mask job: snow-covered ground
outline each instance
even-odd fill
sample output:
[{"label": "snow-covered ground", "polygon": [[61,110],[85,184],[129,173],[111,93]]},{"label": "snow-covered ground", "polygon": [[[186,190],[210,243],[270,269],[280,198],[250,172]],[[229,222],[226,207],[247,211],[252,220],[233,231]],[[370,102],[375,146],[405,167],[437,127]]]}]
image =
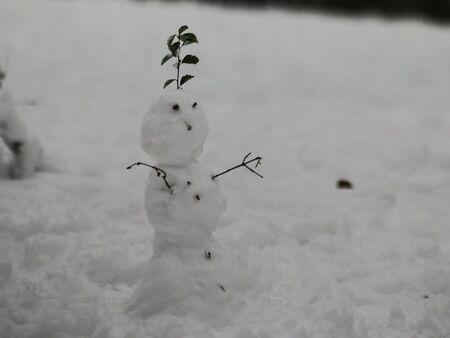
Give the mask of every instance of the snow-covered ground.
[{"label": "snow-covered ground", "polygon": [[[8,71],[7,85],[15,94],[18,109],[44,145],[55,169],[20,182],[0,178],[0,337],[94,337],[100,338],[180,337],[450,337],[450,30],[412,21],[386,22],[376,19],[346,19],[285,12],[228,10],[185,4],[71,1],[0,1],[0,61]],[[185,86],[201,99],[210,123],[210,132],[201,161],[217,173],[239,162],[248,150],[263,156],[264,181],[244,169],[219,179],[229,204],[215,236],[232,255],[241,255],[257,282],[245,296],[246,306],[234,312],[232,320],[201,318],[189,312],[180,317],[164,313],[144,320],[122,314],[123,304],[135,289],[142,266],[151,258],[153,230],[146,220],[143,202],[147,170],[139,167],[128,172],[124,167],[137,160],[151,161],[139,148],[139,131],[142,117],[174,70],[160,66],[167,36],[182,24],[188,24],[201,42],[189,49],[201,59],[191,70],[197,77]],[[340,177],[353,181],[354,190],[336,190],[335,183]]]}]

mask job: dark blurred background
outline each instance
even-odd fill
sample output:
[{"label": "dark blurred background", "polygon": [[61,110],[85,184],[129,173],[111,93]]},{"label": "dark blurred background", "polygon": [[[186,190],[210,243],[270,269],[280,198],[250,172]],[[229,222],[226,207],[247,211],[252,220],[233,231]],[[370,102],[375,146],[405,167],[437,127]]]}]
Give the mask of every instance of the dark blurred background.
[{"label": "dark blurred background", "polygon": [[[302,10],[302,9],[352,15],[359,15],[374,14],[392,18],[415,17],[419,17],[441,23],[450,23],[450,0],[192,0],[190,1],[217,4],[225,6],[267,7],[272,7]],[[149,0],[134,0],[144,2]],[[168,0],[172,2],[178,0]]]}]

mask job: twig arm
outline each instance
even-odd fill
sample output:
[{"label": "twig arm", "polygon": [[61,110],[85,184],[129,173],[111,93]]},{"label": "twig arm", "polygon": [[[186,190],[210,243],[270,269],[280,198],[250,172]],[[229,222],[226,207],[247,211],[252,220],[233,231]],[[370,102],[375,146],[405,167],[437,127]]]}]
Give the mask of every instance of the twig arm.
[{"label": "twig arm", "polygon": [[162,176],[161,177],[163,180],[168,189],[171,190],[172,187],[170,185],[167,180],[167,173],[163,170],[155,166],[150,165],[146,163],[140,162],[136,162],[127,167],[128,170],[134,167],[135,166],[143,165],[151,168],[156,171],[158,177]]},{"label": "twig arm", "polygon": [[246,168],[253,173],[261,178],[263,178],[263,176],[257,172],[252,168],[251,168],[247,165],[256,161],[255,169],[256,168],[261,164],[262,157],[256,157],[250,160],[247,160],[249,156],[250,158],[251,152],[246,155],[241,163],[222,172],[218,174],[213,175],[212,178],[213,180],[220,176],[225,174],[240,167],[244,167]]}]

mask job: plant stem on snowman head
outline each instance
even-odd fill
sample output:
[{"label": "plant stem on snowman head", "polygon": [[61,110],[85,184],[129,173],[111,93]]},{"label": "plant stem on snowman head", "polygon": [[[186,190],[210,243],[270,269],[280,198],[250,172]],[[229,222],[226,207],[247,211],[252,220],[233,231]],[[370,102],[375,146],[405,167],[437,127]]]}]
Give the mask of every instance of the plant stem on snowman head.
[{"label": "plant stem on snowman head", "polygon": [[168,86],[173,82],[176,82],[177,89],[180,89],[182,85],[194,77],[194,76],[187,74],[180,78],[180,72],[182,64],[197,64],[199,60],[197,56],[189,54],[184,56],[182,59],[181,55],[181,51],[182,47],[194,43],[198,43],[197,37],[194,33],[186,32],[189,26],[183,25],[178,30],[177,34],[174,34],[168,37],[167,42],[167,46],[170,52],[170,53],[164,56],[160,64],[163,65],[172,58],[176,58],[176,62],[172,65],[177,69],[176,77],[168,80],[164,83],[163,87],[164,89]]}]

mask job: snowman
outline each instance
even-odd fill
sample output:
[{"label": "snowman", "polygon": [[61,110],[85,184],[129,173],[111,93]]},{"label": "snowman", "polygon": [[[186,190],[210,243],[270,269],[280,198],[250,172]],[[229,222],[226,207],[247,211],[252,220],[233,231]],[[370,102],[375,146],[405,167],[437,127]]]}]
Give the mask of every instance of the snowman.
[{"label": "snowman", "polygon": [[[11,154],[11,160],[7,167],[8,174],[11,178],[16,179],[26,178],[31,176],[43,166],[43,151],[38,141],[29,135],[26,127],[15,111],[14,104],[10,92],[5,88],[3,83],[6,75],[0,67],[0,136]],[[3,156],[1,156],[1,147],[0,149],[0,162],[3,162]]]},{"label": "snowman", "polygon": [[[237,304],[237,280],[242,280],[242,276],[237,277],[234,263],[226,257],[220,245],[213,237],[219,220],[226,208],[226,201],[218,183],[217,177],[239,167],[245,167],[258,175],[248,164],[253,162],[260,163],[260,156],[247,161],[250,154],[245,157],[241,164],[215,175],[207,167],[197,160],[202,152],[209,128],[205,114],[200,101],[180,88],[179,77],[177,72],[177,89],[165,91],[154,103],[143,119],[141,130],[141,147],[148,155],[159,162],[155,166],[140,162],[130,165],[128,169],[136,165],[143,165],[151,168],[145,192],[145,208],[148,219],[154,230],[153,256],[143,273],[134,295],[125,308],[125,312],[132,313],[144,318],[163,312],[179,314],[196,311],[210,315],[216,310],[220,308],[219,304]],[[178,34],[179,41],[178,47],[174,54],[180,67],[180,51],[184,36],[183,25]],[[191,33],[186,33],[193,39],[197,38]]]}]

